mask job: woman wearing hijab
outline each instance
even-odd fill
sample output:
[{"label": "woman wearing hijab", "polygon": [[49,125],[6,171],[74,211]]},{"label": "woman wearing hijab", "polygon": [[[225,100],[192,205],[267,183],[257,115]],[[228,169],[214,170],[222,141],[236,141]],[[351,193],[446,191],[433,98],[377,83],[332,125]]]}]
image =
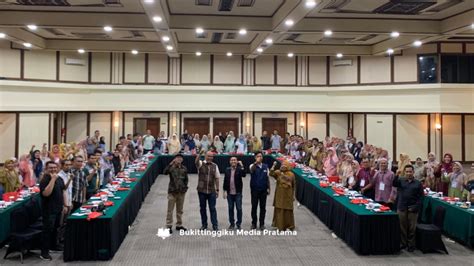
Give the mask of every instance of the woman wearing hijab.
[{"label": "woman wearing hijab", "polygon": [[0,169],[0,184],[3,188],[4,189],[4,193],[13,192],[17,191],[21,186],[19,176],[16,170],[15,171],[14,161],[10,159],[5,161],[3,169]]},{"label": "woman wearing hijab", "polygon": [[355,186],[357,181],[356,178],[360,169],[360,165],[358,161],[354,160],[353,160],[351,164],[352,172],[354,174],[347,178],[347,187],[351,189]]},{"label": "woman wearing hijab", "polygon": [[251,148],[251,152],[254,153],[261,151],[262,146],[260,140],[256,136],[252,136],[251,141],[252,143]]},{"label": "woman wearing hijab", "polygon": [[399,176],[405,176],[404,170],[406,165],[411,165],[411,160],[408,154],[404,153],[401,153],[400,156],[400,161],[398,167],[398,169],[396,175]]},{"label": "woman wearing hijab", "polygon": [[21,156],[20,157],[19,164],[19,168],[20,174],[23,178],[23,186],[27,187],[31,187],[35,185],[36,181],[34,177],[33,169],[31,163],[30,158],[30,154],[25,154]]},{"label": "woman wearing hijab", "polygon": [[472,163],[471,166],[471,173],[466,179],[464,184],[463,199],[472,203],[474,203],[474,163]]},{"label": "woman wearing hijab", "polygon": [[186,153],[195,154],[196,154],[196,145],[192,135],[189,135],[188,138],[188,140],[186,140],[184,150]]},{"label": "woman wearing hijab", "polygon": [[334,147],[330,147],[327,152],[327,156],[324,161],[324,165],[323,168],[325,173],[328,177],[337,175],[337,165],[339,161],[338,157],[337,156],[336,151]]},{"label": "woman wearing hijab", "polygon": [[448,193],[448,197],[455,197],[462,198],[463,191],[464,189],[464,185],[465,181],[467,178],[466,174],[463,171],[463,167],[461,163],[457,162],[456,161],[453,165],[453,171],[447,175],[443,175],[442,177],[442,181],[447,184],[449,185]]},{"label": "woman wearing hijab", "polygon": [[235,142],[236,152],[238,154],[243,154],[247,153],[247,142],[245,137],[242,133],[239,137],[239,139]]},{"label": "woman wearing hijab", "polygon": [[235,148],[235,139],[233,131],[230,131],[226,138],[226,139],[224,143],[224,151],[225,153],[229,153],[234,152]]},{"label": "woman wearing hijab", "polygon": [[57,164],[59,164],[62,158],[62,154],[61,154],[59,145],[58,144],[54,144],[52,147],[50,153],[49,151],[49,156],[50,160],[56,163]]},{"label": "woman wearing hijab", "polygon": [[438,175],[439,171],[439,163],[436,159],[436,155],[432,152],[431,151],[428,155],[428,161],[425,163],[424,168],[424,172],[425,186],[430,188],[431,190],[435,191],[436,189],[436,176]]},{"label": "woman wearing hijab", "polygon": [[168,153],[171,155],[175,155],[179,153],[181,149],[181,145],[179,140],[176,134],[173,134],[171,138],[169,139],[168,144]]},{"label": "woman wearing hijab", "polygon": [[274,205],[274,213],[272,226],[282,231],[287,230],[295,230],[295,225],[294,218],[293,207],[295,188],[295,176],[291,170],[291,166],[287,162],[283,162],[279,170],[275,170],[277,162],[274,162],[273,166],[270,171],[270,176],[272,176],[276,181],[275,193],[273,205]]},{"label": "woman wearing hijab", "polygon": [[200,143],[201,147],[201,151],[206,152],[208,151],[211,145],[210,141],[209,140],[207,135],[203,135],[202,138],[201,142]]},{"label": "woman wearing hijab", "polygon": [[106,151],[106,147],[105,138],[104,136],[101,136],[99,140],[99,148],[104,152]]},{"label": "woman wearing hijab", "polygon": [[212,144],[212,148],[216,153],[220,154],[222,153],[224,149],[224,145],[219,136],[217,135],[216,135]]},{"label": "woman wearing hijab", "polygon": [[[446,153],[443,158],[443,161],[440,166],[440,174],[441,178],[442,178],[446,178],[449,174],[453,172],[453,165],[454,165],[453,161],[453,157],[450,153]],[[444,193],[442,194],[447,196],[448,192],[448,184],[444,182],[442,182],[442,179],[438,182],[437,183],[436,191]]]},{"label": "woman wearing hijab", "polygon": [[422,159],[420,158],[422,157],[417,157],[414,166],[414,175],[415,179],[419,180],[423,185],[424,183],[424,164]]},{"label": "woman wearing hijab", "polygon": [[201,149],[201,145],[200,136],[199,134],[195,134],[194,136],[194,140],[193,138],[194,142],[196,151],[197,151]]},{"label": "woman wearing hijab", "polygon": [[347,187],[349,179],[352,177],[352,182],[353,182],[355,175],[353,171],[352,162],[353,164],[354,159],[353,155],[349,153],[343,154],[343,158],[341,158],[340,165],[338,173],[342,184]]}]

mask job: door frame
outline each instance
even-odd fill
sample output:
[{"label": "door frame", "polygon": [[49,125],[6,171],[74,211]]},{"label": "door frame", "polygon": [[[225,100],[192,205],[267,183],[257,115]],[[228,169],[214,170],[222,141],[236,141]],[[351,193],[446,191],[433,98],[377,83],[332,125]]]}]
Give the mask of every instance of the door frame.
[{"label": "door frame", "polygon": [[[136,120],[140,119],[144,119],[149,120],[147,119],[154,120],[159,120],[160,123],[159,124],[160,130],[159,130],[161,133],[161,118],[159,117],[134,117],[133,120],[133,131],[132,129],[133,133],[131,134],[135,134],[136,132]],[[158,131],[158,135],[159,137],[159,133]]]}]

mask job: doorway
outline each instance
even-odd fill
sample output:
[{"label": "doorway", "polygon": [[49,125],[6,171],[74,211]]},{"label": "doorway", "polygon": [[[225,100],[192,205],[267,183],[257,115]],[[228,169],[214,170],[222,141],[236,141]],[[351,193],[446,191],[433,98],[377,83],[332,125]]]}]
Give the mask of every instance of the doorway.
[{"label": "doorway", "polygon": [[199,134],[201,138],[203,136],[202,135],[210,133],[210,119],[208,118],[183,118],[183,132],[185,128],[189,134]]},{"label": "doorway", "polygon": [[134,122],[133,133],[137,133],[141,135],[147,134],[146,133],[146,129],[150,129],[153,136],[159,136],[160,130],[160,118],[134,118]]},{"label": "doorway", "polygon": [[239,136],[240,132],[239,131],[239,123],[238,118],[214,118],[213,121],[213,136],[219,135],[217,134],[221,131],[223,135],[226,132],[232,131],[234,132],[234,136]]},{"label": "doorway", "polygon": [[280,136],[284,136],[287,131],[287,119],[285,118],[262,118],[262,132],[260,132],[261,134],[264,130],[268,132],[268,136],[272,134],[274,130],[277,130]]}]

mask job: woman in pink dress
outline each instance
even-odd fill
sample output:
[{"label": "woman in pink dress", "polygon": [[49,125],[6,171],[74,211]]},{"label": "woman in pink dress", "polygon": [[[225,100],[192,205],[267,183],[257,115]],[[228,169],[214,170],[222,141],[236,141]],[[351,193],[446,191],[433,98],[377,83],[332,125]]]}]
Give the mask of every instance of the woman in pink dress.
[{"label": "woman in pink dress", "polygon": [[20,155],[19,163],[19,167],[20,175],[22,176],[23,180],[22,185],[26,187],[32,187],[35,185],[36,181],[34,177],[33,170],[30,159],[30,155],[29,154],[25,154],[21,156]]}]

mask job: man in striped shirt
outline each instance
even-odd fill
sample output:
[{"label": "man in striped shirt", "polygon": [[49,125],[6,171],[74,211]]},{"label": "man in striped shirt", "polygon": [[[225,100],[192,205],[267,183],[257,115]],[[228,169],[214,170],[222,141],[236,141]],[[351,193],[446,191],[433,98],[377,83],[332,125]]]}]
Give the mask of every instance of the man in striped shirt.
[{"label": "man in striped shirt", "polygon": [[73,162],[73,167],[71,172],[73,176],[72,185],[72,208],[71,213],[78,209],[86,200],[86,194],[87,182],[85,174],[82,170],[83,166],[84,160],[82,156],[75,156]]}]

